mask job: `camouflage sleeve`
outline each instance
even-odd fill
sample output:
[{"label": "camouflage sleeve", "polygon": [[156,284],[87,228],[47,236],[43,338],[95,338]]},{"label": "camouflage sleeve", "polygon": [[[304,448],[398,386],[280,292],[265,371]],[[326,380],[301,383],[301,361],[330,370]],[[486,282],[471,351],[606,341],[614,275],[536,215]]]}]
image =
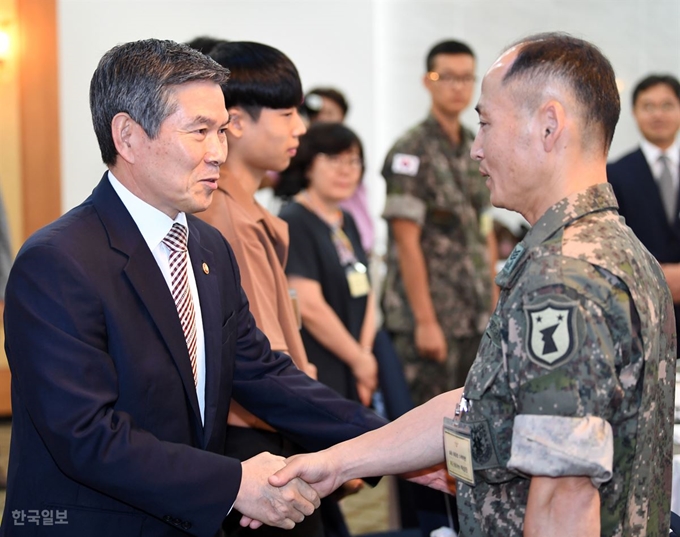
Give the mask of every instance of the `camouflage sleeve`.
[{"label": "camouflage sleeve", "polygon": [[511,457],[507,465],[509,469],[532,475],[559,477],[567,475],[582,476],[590,476],[594,486],[598,487],[612,478],[613,472],[613,435],[611,425],[603,419],[595,416],[585,416],[580,418],[557,416],[521,414],[515,417],[512,438]]},{"label": "camouflage sleeve", "polygon": [[[515,395],[517,412],[513,434],[511,461],[516,468],[528,474],[555,475],[589,475],[596,484],[611,478],[613,447],[611,424],[624,422],[624,416],[637,413],[642,360],[639,326],[635,327],[631,297],[625,285],[612,275],[590,266],[579,265],[573,277],[567,277],[557,284],[542,286],[534,274],[534,289],[523,294],[521,304],[509,312],[507,344],[508,371]],[[569,272],[569,260],[561,268]]]},{"label": "camouflage sleeve", "polygon": [[414,141],[399,140],[386,157],[382,172],[386,182],[386,200],[383,215],[384,219],[401,218],[411,220],[422,226],[425,222],[427,194],[425,190],[425,179],[427,160],[421,148]]}]

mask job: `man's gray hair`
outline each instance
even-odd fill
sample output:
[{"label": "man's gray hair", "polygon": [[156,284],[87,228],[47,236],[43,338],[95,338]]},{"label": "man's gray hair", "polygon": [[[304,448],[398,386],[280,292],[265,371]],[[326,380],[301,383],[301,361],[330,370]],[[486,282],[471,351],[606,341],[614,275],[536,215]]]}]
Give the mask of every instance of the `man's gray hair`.
[{"label": "man's gray hair", "polygon": [[152,139],[157,136],[162,122],[175,111],[176,105],[170,97],[175,86],[194,81],[210,81],[222,86],[228,81],[229,71],[210,58],[186,45],[167,40],[148,39],[118,45],[107,52],[102,58],[92,78],[90,88],[90,105],[94,127],[104,164],[115,165],[117,154],[111,131],[111,122],[115,115],[122,112],[126,113],[143,128],[147,135]]}]

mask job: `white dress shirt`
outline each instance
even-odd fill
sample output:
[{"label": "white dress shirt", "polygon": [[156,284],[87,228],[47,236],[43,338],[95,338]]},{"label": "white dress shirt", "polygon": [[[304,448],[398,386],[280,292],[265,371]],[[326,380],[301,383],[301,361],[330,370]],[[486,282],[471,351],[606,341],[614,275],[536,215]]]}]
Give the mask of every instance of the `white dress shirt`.
[{"label": "white dress shirt", "polygon": [[[109,170],[108,175],[110,183],[132,217],[155,259],[164,277],[170,291],[172,289],[169,262],[170,249],[162,242],[175,222],[182,224],[188,229],[186,215],[180,212],[174,220],[165,214],[134,195],[116,179],[114,175]],[[187,263],[189,285],[194,305],[197,336],[197,355],[196,368],[197,380],[196,387],[201,419],[204,423],[205,391],[205,345],[201,309],[195,278],[191,262]]]}]

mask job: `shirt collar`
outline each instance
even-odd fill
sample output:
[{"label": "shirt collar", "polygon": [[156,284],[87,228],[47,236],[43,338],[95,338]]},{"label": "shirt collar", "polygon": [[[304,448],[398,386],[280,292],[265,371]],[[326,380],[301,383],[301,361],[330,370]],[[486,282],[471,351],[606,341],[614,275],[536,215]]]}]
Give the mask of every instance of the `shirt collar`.
[{"label": "shirt collar", "polygon": [[640,146],[642,151],[651,169],[658,162],[659,158],[662,154],[666,155],[670,162],[671,169],[680,167],[680,144],[677,139],[673,143],[665,152],[657,146],[645,139],[641,139]]},{"label": "shirt collar", "polygon": [[225,178],[221,177],[219,181],[219,191],[231,198],[252,222],[261,223],[270,237],[273,243],[276,248],[283,248],[284,261],[288,246],[289,241],[288,232],[288,226],[280,219],[270,213],[257,202],[257,200],[250,196],[241,185],[237,178],[233,177]]},{"label": "shirt collar", "polygon": [[183,225],[189,230],[185,213],[180,212],[174,220],[169,217],[164,213],[141,199],[128,190],[109,170],[108,177],[111,185],[121,200],[133,219],[149,248],[152,252],[162,242],[174,223],[179,223]]}]

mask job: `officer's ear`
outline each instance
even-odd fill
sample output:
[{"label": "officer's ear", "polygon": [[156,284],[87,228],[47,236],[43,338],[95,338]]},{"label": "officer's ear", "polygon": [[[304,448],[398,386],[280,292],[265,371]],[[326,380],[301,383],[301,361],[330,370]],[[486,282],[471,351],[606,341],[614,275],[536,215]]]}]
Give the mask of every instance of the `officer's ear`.
[{"label": "officer's ear", "polygon": [[539,110],[539,124],[541,128],[541,138],[545,152],[552,151],[563,134],[566,123],[566,114],[562,103],[557,100],[550,100],[543,104]]}]

